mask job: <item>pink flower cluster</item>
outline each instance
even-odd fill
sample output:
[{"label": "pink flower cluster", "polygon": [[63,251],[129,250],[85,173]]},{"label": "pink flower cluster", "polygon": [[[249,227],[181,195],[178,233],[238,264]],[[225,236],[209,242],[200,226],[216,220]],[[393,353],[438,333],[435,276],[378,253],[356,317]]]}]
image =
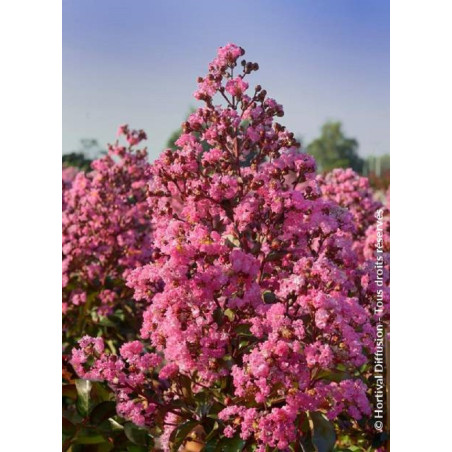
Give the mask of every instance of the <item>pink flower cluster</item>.
[{"label": "pink flower cluster", "polygon": [[106,381],[115,390],[117,399],[117,410],[118,414],[140,426],[152,423],[153,415],[157,407],[156,403],[150,403],[144,392],[148,383],[147,377],[152,374],[152,370],[161,363],[161,357],[153,353],[147,353],[141,342],[135,341],[124,344],[120,350],[120,356],[109,355],[104,353],[104,343],[102,338],[93,338],[86,336],[79,341],[79,349],[74,349],[71,362],[77,373],[83,378],[90,380],[99,380]]},{"label": "pink flower cluster", "polygon": [[67,168],[63,170],[63,310],[66,315],[89,300],[91,305],[99,307],[99,313],[108,315],[117,301],[124,297],[124,290],[128,290],[124,282],[130,271],[139,265],[149,261],[151,253],[150,214],[147,204],[147,194],[149,165],[146,150],[133,150],[132,146],[137,144],[146,137],[143,131],[131,131],[124,125],[120,130],[130,144],[127,148],[117,143],[109,147],[108,154],[92,163],[92,171],[86,173]]},{"label": "pink flower cluster", "polygon": [[350,168],[346,169],[337,168],[326,174],[317,176],[318,181],[324,198],[332,200],[336,202],[341,206],[346,208],[352,213],[356,227],[358,235],[362,236],[370,225],[375,223],[374,213],[378,208],[382,207],[382,203],[375,199],[375,195],[371,187],[367,178],[360,176]]},{"label": "pink flower cluster", "polygon": [[[360,275],[363,294],[361,304],[367,308],[370,316],[374,312],[377,301],[377,296],[379,289],[385,308],[385,316],[379,315],[387,320],[389,312],[389,240],[390,236],[389,207],[389,190],[386,196],[385,204],[379,201],[371,187],[367,178],[360,176],[351,169],[336,169],[324,175],[318,175],[317,179],[324,199],[332,200],[348,210],[353,216],[355,230],[352,235],[353,249],[358,256],[357,271]],[[382,260],[381,277],[382,283],[379,287],[375,282],[377,278],[376,257],[376,247],[379,237],[381,233],[383,255],[379,256]],[[381,221],[377,218],[379,210],[381,214]]]},{"label": "pink flower cluster", "polygon": [[[356,374],[374,348],[375,331],[361,282],[363,263],[353,245],[365,222],[370,222],[366,210],[376,207],[370,196],[363,201],[352,194],[358,189],[367,193],[368,187],[348,171],[317,180],[314,158],[300,151],[295,136],[275,119],[283,115],[283,108],[258,85],[249,93],[248,75],[259,68],[256,63],[242,62],[241,74],[233,76],[244,50],[232,43],[220,49],[194,96],[206,103],[186,120],[175,151],[166,150],[149,168],[149,188],[146,202],[135,204],[134,219],[152,211],[153,250],[151,261],[148,243],[132,229],[130,235],[115,230],[115,239],[124,234],[122,242],[142,264],[125,275],[137,301],[147,301],[140,337],[155,352],[147,354],[139,342],[124,344],[119,358],[104,353],[101,340],[84,338],[73,352],[72,363],[81,377],[107,380],[118,395],[118,412],[140,425],[152,425],[157,405],[179,417],[203,418],[179,386],[182,378],[189,379],[193,393],[204,392],[223,408],[218,414],[225,437],[239,435],[264,451],[267,446],[286,451],[302,434],[297,423],[306,411],[323,411],[331,420],[341,414],[358,420],[371,413],[365,384]],[[91,180],[81,176],[73,185],[97,204]],[[96,231],[98,214],[83,211],[100,238],[104,237],[103,215]],[[109,208],[110,222],[107,231],[125,215]],[[70,239],[70,264],[78,242]],[[92,263],[81,270],[96,273]],[[94,256],[97,246],[89,244],[89,253]],[[212,103],[217,93],[224,104]]]}]

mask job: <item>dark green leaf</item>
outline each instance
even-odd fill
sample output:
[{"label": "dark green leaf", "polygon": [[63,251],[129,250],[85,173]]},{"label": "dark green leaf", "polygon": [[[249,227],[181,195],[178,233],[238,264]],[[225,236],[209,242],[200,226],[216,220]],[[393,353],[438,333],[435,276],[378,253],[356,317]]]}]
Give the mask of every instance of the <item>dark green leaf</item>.
[{"label": "dark green leaf", "polygon": [[270,304],[275,303],[277,299],[276,295],[273,292],[267,291],[263,293],[263,299],[265,303]]},{"label": "dark green leaf", "polygon": [[90,405],[90,393],[92,388],[92,384],[89,380],[76,379],[75,383],[77,391],[77,401],[76,403],[78,412],[83,416],[85,416],[88,414]]},{"label": "dark green leaf", "polygon": [[333,425],[322,413],[318,412],[310,412],[309,416],[312,422],[311,429],[312,427],[312,442],[315,446],[317,452],[332,452],[336,441],[336,437],[335,430]]},{"label": "dark green leaf", "polygon": [[127,447],[127,452],[148,452],[149,450],[149,448],[144,446],[132,445],[131,445]]},{"label": "dark green leaf", "polygon": [[100,424],[111,417],[115,416],[116,412],[116,406],[115,402],[111,401],[105,401],[94,407],[91,412],[90,416],[90,420],[92,424],[96,425]]},{"label": "dark green leaf", "polygon": [[224,323],[223,320],[224,318],[222,309],[218,307],[218,308],[215,309],[213,313],[213,317],[215,321],[218,325],[222,325]]},{"label": "dark green leaf", "polygon": [[218,429],[219,425],[218,422],[215,421],[211,428],[209,428],[210,431],[207,436],[205,440],[206,444],[218,436]]},{"label": "dark green leaf", "polygon": [[89,445],[81,444],[72,444],[71,447],[71,452],[88,452],[86,451],[95,452],[109,452],[113,450],[114,446],[108,442],[103,442],[105,443],[93,444]]},{"label": "dark green leaf", "polygon": [[195,421],[188,421],[175,428],[170,437],[170,442],[172,443],[171,448],[172,452],[177,452],[189,433],[199,424]]},{"label": "dark green leaf", "polygon": [[82,444],[86,445],[91,444],[100,444],[106,442],[106,440],[103,436],[98,434],[93,434],[95,435],[83,435],[77,436],[75,440],[74,441],[75,444]]},{"label": "dark green leaf", "polygon": [[303,452],[317,452],[316,448],[315,447],[312,443],[312,440],[310,436],[306,435],[302,437],[300,443]]},{"label": "dark green leaf", "polygon": [[315,378],[317,380],[325,379],[323,380],[338,382],[352,378],[350,374],[344,371],[338,370],[325,370],[327,369],[319,371]]},{"label": "dark green leaf", "polygon": [[251,336],[250,327],[250,325],[248,324],[240,324],[234,328],[234,331],[238,334],[244,336]]},{"label": "dark green leaf", "polygon": [[273,251],[269,253],[266,258],[266,261],[272,261],[280,259],[286,255],[287,253],[287,251]]},{"label": "dark green leaf", "polygon": [[124,432],[127,437],[133,444],[141,446],[145,446],[149,444],[150,438],[147,430],[139,427],[134,424],[130,422],[124,423]]},{"label": "dark green leaf", "polygon": [[104,383],[96,382],[92,382],[92,387],[90,395],[90,400],[94,406],[102,402],[107,401],[111,401],[113,397],[111,391]]},{"label": "dark green leaf", "polygon": [[241,439],[238,435],[232,438],[224,438],[218,443],[217,447],[217,451],[226,452],[240,452],[244,448],[246,441]]},{"label": "dark green leaf", "polygon": [[300,441],[300,445],[302,449],[302,452],[317,452],[312,442],[312,434],[310,425],[308,417],[306,414],[302,414],[301,424],[299,424],[301,429],[302,433]]},{"label": "dark green leaf", "polygon": [[73,384],[66,384],[62,386],[62,395],[63,397],[67,397],[73,400],[76,400],[77,396],[77,390],[75,385]]},{"label": "dark green leaf", "polygon": [[62,430],[64,435],[69,436],[73,436],[74,432],[75,434],[76,429],[75,425],[70,421],[67,418],[63,417],[62,420]]},{"label": "dark green leaf", "polygon": [[181,374],[178,377],[181,387],[182,385],[184,396],[187,400],[192,401],[193,399],[193,395],[191,385],[192,385],[192,381],[188,376]]},{"label": "dark green leaf", "polygon": [[218,441],[219,441],[218,437],[214,437],[209,440],[206,443],[202,451],[203,452],[215,452],[217,449],[218,445]]},{"label": "dark green leaf", "polygon": [[208,415],[207,415],[209,418],[216,419],[218,418],[218,414],[224,407],[225,406],[217,402],[214,402],[210,407]]},{"label": "dark green leaf", "polygon": [[113,322],[110,318],[106,317],[102,317],[98,323],[100,326],[113,327],[117,327],[116,323]]}]

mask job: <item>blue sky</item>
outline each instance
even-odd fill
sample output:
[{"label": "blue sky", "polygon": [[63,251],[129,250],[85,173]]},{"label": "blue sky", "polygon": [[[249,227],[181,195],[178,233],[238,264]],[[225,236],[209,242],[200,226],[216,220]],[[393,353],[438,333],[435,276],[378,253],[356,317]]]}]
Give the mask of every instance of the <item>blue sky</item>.
[{"label": "blue sky", "polygon": [[259,62],[260,69],[250,80],[263,86],[273,98],[284,105],[285,115],[281,121],[307,144],[318,135],[322,124],[327,120],[341,120],[348,135],[359,139],[361,155],[389,153],[389,0],[230,0],[221,2],[210,0],[63,0],[63,153],[77,149],[81,138],[96,138],[103,145],[114,140],[118,125],[128,123],[135,128],[144,128],[148,135],[149,152],[153,160],[164,147],[167,138],[182,122],[191,106],[195,107],[199,104],[192,96],[195,89],[197,76],[204,75],[219,46],[232,42],[246,48],[246,60]]}]

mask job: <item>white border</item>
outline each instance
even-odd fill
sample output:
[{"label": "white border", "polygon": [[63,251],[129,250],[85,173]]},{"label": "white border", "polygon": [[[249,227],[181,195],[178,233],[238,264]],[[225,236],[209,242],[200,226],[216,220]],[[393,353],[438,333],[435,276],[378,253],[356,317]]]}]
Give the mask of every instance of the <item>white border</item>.
[{"label": "white border", "polygon": [[61,451],[61,260],[61,118],[62,90],[61,41],[62,17],[60,1],[21,0],[0,3],[0,39],[2,66],[0,70],[1,128],[1,173],[0,177],[1,209],[0,233],[1,241],[1,314],[2,324],[0,328],[1,360],[0,369],[2,450],[9,451],[38,450]]},{"label": "white border", "polygon": [[[451,179],[452,66],[450,57],[452,37],[452,5],[445,0],[411,1],[391,0],[391,144],[392,176],[391,181],[392,255],[391,442],[394,451],[448,450],[449,442],[450,383],[449,378],[452,311],[451,283]],[[0,39],[2,54],[1,84],[2,144],[0,187],[2,198],[1,234],[2,242],[2,324],[0,335],[2,353],[0,379],[2,391],[2,449],[7,450],[44,449],[49,451],[60,450],[60,266],[61,76],[61,3],[24,0],[18,2],[3,2],[0,8]]]},{"label": "white border", "polygon": [[452,321],[451,270],[452,174],[451,165],[452,143],[451,133],[452,77],[451,49],[452,37],[452,3],[445,1],[409,1],[391,0],[391,239],[391,445],[393,451],[441,451],[450,449],[450,424],[451,384],[449,376]]}]

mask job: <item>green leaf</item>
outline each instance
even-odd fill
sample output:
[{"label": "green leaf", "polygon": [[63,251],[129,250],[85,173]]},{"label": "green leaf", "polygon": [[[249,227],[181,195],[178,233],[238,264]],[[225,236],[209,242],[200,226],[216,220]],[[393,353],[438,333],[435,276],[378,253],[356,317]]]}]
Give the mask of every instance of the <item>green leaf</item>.
[{"label": "green leaf", "polygon": [[113,322],[110,318],[106,317],[102,317],[98,323],[100,326],[111,327],[117,327],[117,324]]},{"label": "green leaf", "polygon": [[207,441],[202,451],[203,452],[215,452],[217,449],[218,442],[218,438],[212,438],[211,440]]},{"label": "green leaf", "polygon": [[124,430],[124,429],[123,425],[122,425],[115,420],[116,419],[109,418],[108,421],[112,430],[118,432],[116,431],[120,431]]},{"label": "green leaf", "polygon": [[287,253],[287,251],[271,251],[266,257],[266,261],[272,261],[280,259],[286,255]]},{"label": "green leaf", "polygon": [[109,401],[113,400],[113,395],[111,391],[106,384],[99,382],[92,382],[92,387],[90,395],[90,400],[94,406],[100,403],[105,401]]},{"label": "green leaf", "polygon": [[243,340],[241,341],[240,341],[238,349],[240,350],[250,345],[250,344],[249,340]]},{"label": "green leaf", "polygon": [[218,419],[218,413],[224,409],[224,405],[217,402],[215,402],[210,406],[209,413],[207,414],[207,418],[208,417],[215,420]]},{"label": "green leaf", "polygon": [[193,401],[193,395],[191,385],[192,387],[192,381],[187,375],[180,374],[178,377],[179,382],[182,387],[184,396],[184,399],[189,401]]},{"label": "green leaf", "polygon": [[100,424],[111,417],[116,416],[116,406],[115,402],[111,401],[105,401],[94,407],[91,412],[90,416],[90,420],[92,424],[96,425]]},{"label": "green leaf", "polygon": [[311,425],[312,433],[312,442],[315,447],[317,452],[332,452],[336,441],[336,435],[335,430],[333,425],[325,416],[325,415],[319,412],[310,412],[309,416],[312,423]]},{"label": "green leaf", "polygon": [[175,428],[172,433],[170,437],[171,447],[171,452],[177,452],[189,433],[199,424],[195,421],[188,421]]},{"label": "green leaf", "polygon": [[272,292],[271,291],[267,291],[263,293],[263,299],[266,304],[270,304],[275,303],[277,299],[276,295]]},{"label": "green leaf", "polygon": [[223,317],[223,312],[221,308],[217,307],[214,311],[213,313],[213,317],[216,323],[221,326],[224,322],[223,321],[224,315]]},{"label": "green leaf", "polygon": [[322,379],[335,382],[340,382],[344,380],[351,379],[352,377],[349,373],[344,371],[338,370],[320,370],[316,376],[315,377],[316,380],[320,380]]},{"label": "green leaf", "polygon": [[116,355],[117,354],[117,350],[114,343],[112,339],[108,339],[106,342],[109,348],[112,353],[112,354]]},{"label": "green leaf", "polygon": [[304,412],[301,416],[301,422],[300,427],[302,434],[300,441],[300,445],[302,449],[302,452],[317,452],[312,442],[312,434],[308,416]]},{"label": "green leaf", "polygon": [[217,451],[226,452],[238,452],[242,451],[246,443],[246,441],[241,439],[238,435],[232,438],[223,438],[217,445]]},{"label": "green leaf", "polygon": [[92,444],[88,446],[83,444],[72,444],[70,450],[72,452],[87,452],[88,449],[91,452],[109,452],[113,450],[114,450],[114,445],[109,443],[110,442],[104,442],[102,443],[96,444]]},{"label": "green leaf", "polygon": [[124,423],[124,431],[126,436],[133,444],[141,446],[145,446],[149,444],[150,440],[149,434],[147,430],[143,428],[141,428],[130,422]]},{"label": "green leaf", "polygon": [[77,410],[82,416],[86,416],[88,414],[90,406],[90,393],[92,388],[92,384],[89,380],[75,379],[75,384],[77,392],[77,403],[76,401]]},{"label": "green leaf", "polygon": [[127,447],[127,452],[148,452],[149,450],[149,448],[144,446],[131,445]]},{"label": "green leaf", "polygon": [[211,427],[207,428],[204,426],[205,430],[209,431],[205,439],[206,447],[209,443],[215,443],[218,441],[218,437],[219,431],[218,432],[219,425],[217,421],[215,421]]},{"label": "green leaf", "polygon": [[64,435],[71,437],[73,436],[76,430],[76,428],[74,424],[66,418],[64,416],[62,419],[62,430]]},{"label": "green leaf", "polygon": [[236,333],[242,336],[252,336],[250,330],[250,325],[248,324],[240,324],[235,327],[234,330]]},{"label": "green leaf", "polygon": [[82,444],[86,445],[91,444],[100,444],[106,442],[106,440],[102,435],[96,434],[94,435],[83,435],[77,436],[75,440],[74,441],[75,444]]},{"label": "green leaf", "polygon": [[238,247],[240,247],[240,241],[236,237],[231,234],[225,236],[225,245],[231,248]]},{"label": "green leaf", "polygon": [[232,322],[233,321],[235,317],[235,313],[229,308],[224,311],[224,315]]},{"label": "green leaf", "polygon": [[303,436],[301,439],[300,443],[303,452],[317,452],[317,451],[315,447],[312,443],[312,438],[311,440],[310,436]]},{"label": "green leaf", "polygon": [[77,396],[77,390],[75,385],[73,384],[66,384],[62,386],[62,395],[63,397],[67,397],[73,400],[76,400]]}]

